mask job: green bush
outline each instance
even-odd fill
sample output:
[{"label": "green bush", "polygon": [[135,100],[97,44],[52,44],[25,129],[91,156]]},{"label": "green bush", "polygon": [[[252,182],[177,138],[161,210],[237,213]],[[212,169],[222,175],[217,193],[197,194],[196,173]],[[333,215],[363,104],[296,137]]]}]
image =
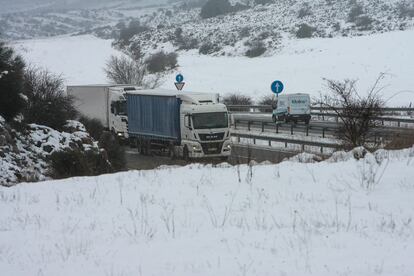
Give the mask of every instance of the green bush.
[{"label": "green bush", "polygon": [[217,45],[210,42],[206,42],[202,44],[199,50],[199,53],[205,55],[211,54],[216,52],[220,51],[221,48]]},{"label": "green bush", "polygon": [[355,22],[358,17],[364,13],[362,5],[358,4],[355,2],[352,6],[348,14],[348,21],[351,22]]},{"label": "green bush", "polygon": [[233,9],[229,1],[230,0],[208,0],[204,5],[201,10],[200,15],[203,18],[211,18],[220,15],[232,12],[234,10]]},{"label": "green bush", "polygon": [[162,51],[159,52],[154,54],[145,61],[145,62],[147,66],[147,70],[151,73],[156,73],[165,71],[169,69],[172,69],[178,66],[177,61],[178,55],[175,53],[171,53],[167,54]]},{"label": "green bush", "polygon": [[125,152],[123,148],[121,146],[118,140],[109,132],[103,132],[100,138],[98,143],[99,147],[105,149],[107,156],[108,159],[114,171],[120,171],[125,170],[126,166]]},{"label": "green bush", "polygon": [[311,9],[308,3],[305,3],[301,8],[298,13],[298,18],[304,18],[304,17],[312,15]]},{"label": "green bush", "polygon": [[64,150],[53,153],[50,157],[51,167],[52,168],[51,175],[54,179],[60,179],[79,176],[94,176],[98,175],[112,172],[111,166],[101,153],[92,150],[84,152],[78,149],[68,149],[70,148]]},{"label": "green bush", "polygon": [[296,36],[299,38],[308,38],[312,37],[313,33],[317,30],[315,28],[310,26],[306,24],[301,24],[299,28],[296,33]]},{"label": "green bush", "polygon": [[398,12],[400,18],[413,18],[414,16],[414,4],[411,0],[411,4],[406,1],[401,1],[401,2],[397,4],[397,8]]},{"label": "green bush", "polygon": [[104,131],[104,127],[102,123],[97,119],[92,119],[85,116],[81,116],[79,120],[85,127],[87,131],[94,140],[98,141],[103,133]]},{"label": "green bush", "polygon": [[149,29],[148,27],[141,25],[139,21],[131,21],[127,28],[125,25],[121,26],[120,34],[119,39],[123,44],[129,42],[132,37],[138,34],[148,31]]},{"label": "green bush", "polygon": [[22,96],[23,91],[24,73],[24,69],[25,65],[21,57],[16,55],[13,49],[7,46],[2,42],[0,42],[0,115],[8,121],[10,121],[21,112],[25,104],[24,100]]},{"label": "green bush", "polygon": [[360,30],[368,30],[372,29],[372,24],[373,20],[368,16],[361,16],[356,19],[355,24],[358,28]]},{"label": "green bush", "polygon": [[250,58],[257,57],[263,55],[266,51],[267,50],[263,43],[260,41],[255,41],[250,48],[250,49],[247,50],[245,54],[248,57],[252,57]]}]

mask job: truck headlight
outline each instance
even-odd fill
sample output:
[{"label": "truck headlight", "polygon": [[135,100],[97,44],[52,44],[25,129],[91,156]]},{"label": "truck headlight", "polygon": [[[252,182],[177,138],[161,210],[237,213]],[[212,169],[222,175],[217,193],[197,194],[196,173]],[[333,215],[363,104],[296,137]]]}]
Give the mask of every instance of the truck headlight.
[{"label": "truck headlight", "polygon": [[228,144],[226,148],[228,149],[226,150],[231,150],[231,144]]},{"label": "truck headlight", "polygon": [[120,131],[117,135],[119,136],[117,137],[123,137],[123,133],[121,132]]}]

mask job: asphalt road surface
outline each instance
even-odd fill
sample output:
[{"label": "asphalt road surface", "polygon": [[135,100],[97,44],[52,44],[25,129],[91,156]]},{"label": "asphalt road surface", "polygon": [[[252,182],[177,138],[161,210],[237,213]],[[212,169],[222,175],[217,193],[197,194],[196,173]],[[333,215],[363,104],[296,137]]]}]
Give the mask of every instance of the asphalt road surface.
[{"label": "asphalt road surface", "polygon": [[[217,158],[215,159],[202,159],[192,160],[187,163],[186,161],[179,159],[172,159],[168,157],[155,155],[151,156],[145,156],[138,153],[136,149],[127,147],[125,149],[126,153],[127,165],[128,170],[149,170],[157,168],[161,166],[184,166],[192,163],[213,164],[213,165],[222,163],[223,161]],[[279,150],[263,147],[259,147],[239,145],[233,145],[232,154],[227,162],[233,165],[241,164],[245,164],[253,160],[257,162],[261,162],[268,161],[274,163],[278,163],[289,157],[293,156],[298,153],[287,151]]]}]

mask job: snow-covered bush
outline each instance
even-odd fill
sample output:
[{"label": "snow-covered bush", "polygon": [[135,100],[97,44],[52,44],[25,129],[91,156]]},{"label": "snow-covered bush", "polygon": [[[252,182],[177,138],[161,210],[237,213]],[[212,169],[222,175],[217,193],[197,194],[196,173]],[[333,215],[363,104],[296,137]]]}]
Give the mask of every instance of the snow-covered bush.
[{"label": "snow-covered bush", "polygon": [[229,1],[230,0],[208,0],[204,5],[201,10],[200,15],[203,18],[209,18],[228,13],[232,11],[232,7]]},{"label": "snow-covered bush", "polygon": [[355,1],[351,1],[352,6],[351,7],[348,14],[348,21],[351,22],[355,22],[358,17],[364,13],[364,9],[363,6]]},{"label": "snow-covered bush", "polygon": [[51,168],[51,176],[55,179],[60,179],[78,176],[92,176],[99,175],[112,172],[112,168],[103,153],[96,149],[84,151],[76,148],[67,148],[60,151],[54,153],[50,156]]},{"label": "snow-covered bush", "polygon": [[310,26],[307,24],[301,24],[296,32],[296,37],[301,38],[308,38],[312,37],[313,33],[317,30],[314,27]]},{"label": "snow-covered bush", "polygon": [[248,57],[255,58],[253,57],[258,57],[264,54],[266,51],[267,50],[263,42],[261,41],[254,41],[251,45],[249,49],[246,51],[245,55]]},{"label": "snow-covered bush", "polygon": [[147,70],[151,73],[157,73],[172,69],[178,67],[177,60],[178,55],[175,53],[169,53],[167,54],[162,51],[159,52],[154,54],[149,57],[145,62],[147,66]]}]

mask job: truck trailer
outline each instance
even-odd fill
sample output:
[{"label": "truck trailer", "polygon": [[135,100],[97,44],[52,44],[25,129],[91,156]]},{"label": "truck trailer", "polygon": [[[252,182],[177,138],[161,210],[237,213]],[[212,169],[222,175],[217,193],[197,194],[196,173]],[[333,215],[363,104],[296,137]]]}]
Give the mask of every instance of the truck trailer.
[{"label": "truck trailer", "polygon": [[75,106],[80,113],[85,116],[92,119],[98,119],[103,124],[106,129],[111,131],[117,136],[124,139],[128,139],[128,122],[125,93],[129,91],[140,89],[139,87],[124,85],[86,85],[82,86],[67,86],[67,94],[75,98]]},{"label": "truck trailer", "polygon": [[227,159],[231,153],[229,118],[226,106],[220,103],[218,94],[210,94],[156,89],[158,90],[145,90],[127,91],[126,96],[129,126],[129,138],[142,154],[148,154],[155,149],[165,151],[172,157],[181,157],[185,159],[193,158],[216,157]]}]

